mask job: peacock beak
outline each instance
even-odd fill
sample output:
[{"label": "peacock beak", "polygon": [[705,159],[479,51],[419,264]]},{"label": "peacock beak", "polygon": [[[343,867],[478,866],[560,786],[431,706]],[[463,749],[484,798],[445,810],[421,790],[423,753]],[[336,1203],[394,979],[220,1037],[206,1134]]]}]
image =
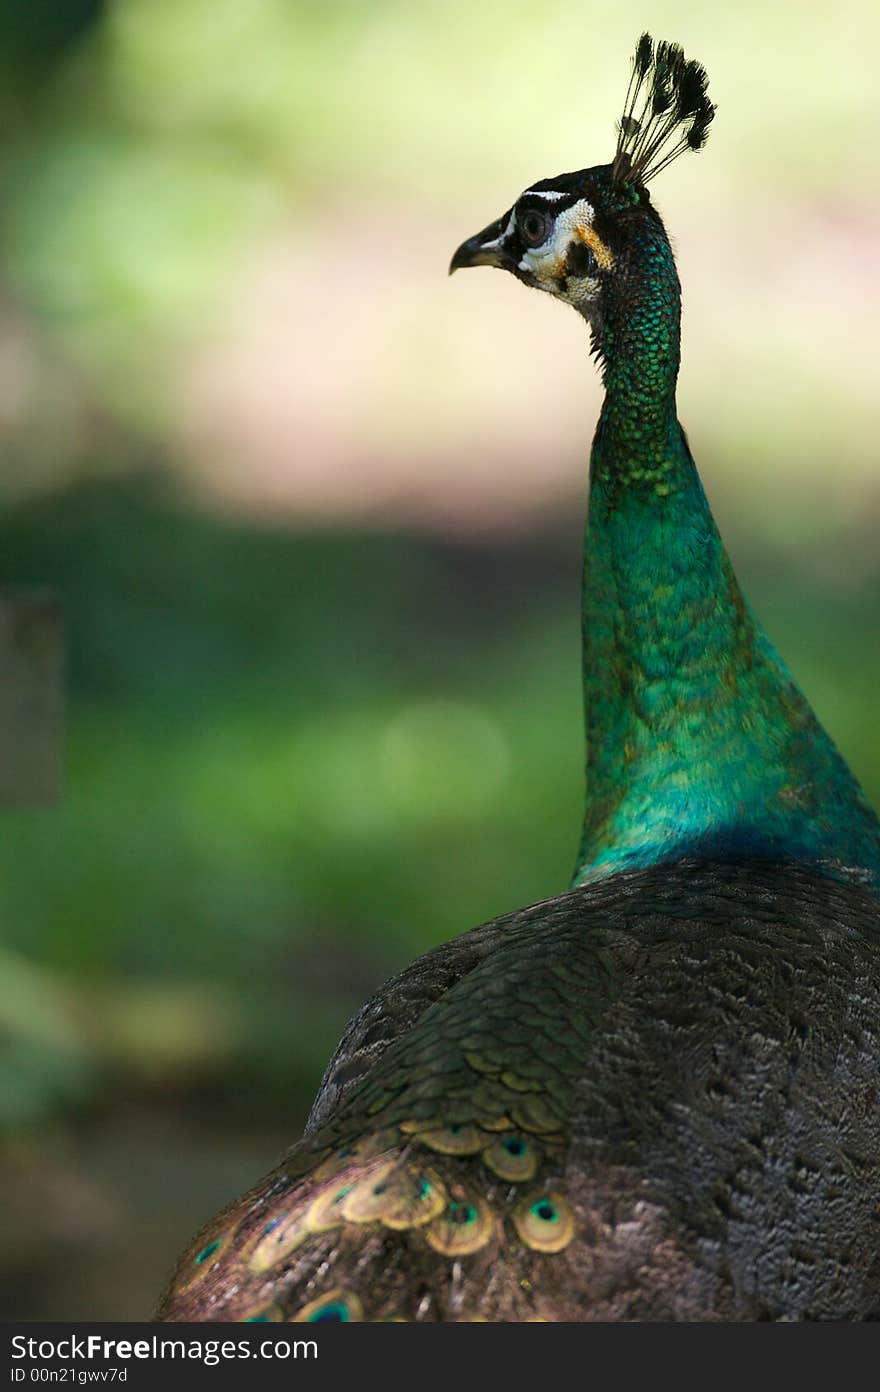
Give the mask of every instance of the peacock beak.
[{"label": "peacock beak", "polygon": [[449,269],[450,275],[459,269],[483,265],[489,265],[511,270],[515,267],[513,259],[503,248],[503,239],[510,220],[509,212],[476,235],[463,242],[453,255]]}]

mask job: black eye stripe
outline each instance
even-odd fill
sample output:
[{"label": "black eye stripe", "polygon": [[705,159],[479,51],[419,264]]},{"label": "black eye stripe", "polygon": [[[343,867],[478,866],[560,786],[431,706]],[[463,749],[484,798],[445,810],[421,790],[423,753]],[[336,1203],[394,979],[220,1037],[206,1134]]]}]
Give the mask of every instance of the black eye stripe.
[{"label": "black eye stripe", "polygon": [[594,253],[589,246],[580,241],[573,241],[569,248],[566,257],[565,269],[567,276],[581,277],[591,275],[596,273],[598,266]]}]

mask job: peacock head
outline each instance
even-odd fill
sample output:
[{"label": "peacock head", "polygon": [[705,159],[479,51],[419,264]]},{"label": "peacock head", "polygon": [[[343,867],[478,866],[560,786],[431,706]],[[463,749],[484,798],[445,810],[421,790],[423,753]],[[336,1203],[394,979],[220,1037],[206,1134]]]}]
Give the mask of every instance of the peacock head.
[{"label": "peacock head", "polygon": [[708,80],[704,69],[695,60],[687,60],[679,45],[654,41],[645,33],[637,44],[613,163],[541,180],[526,190],[509,211],[457,248],[449,270],[489,264],[508,270],[527,285],[557,296],[573,306],[597,328],[601,322],[606,301],[616,284],[626,277],[628,250],[646,223],[661,225],[646,188],[649,181],[682,152],[702,148],[716,109],[706,95]]}]

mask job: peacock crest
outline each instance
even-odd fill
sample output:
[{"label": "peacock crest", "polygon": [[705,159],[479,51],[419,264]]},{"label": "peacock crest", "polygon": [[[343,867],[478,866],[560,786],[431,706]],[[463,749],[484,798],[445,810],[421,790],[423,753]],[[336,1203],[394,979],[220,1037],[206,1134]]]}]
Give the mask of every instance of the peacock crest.
[{"label": "peacock crest", "polygon": [[682,47],[662,40],[655,45],[649,33],[644,33],[638,42],[632,62],[632,70],[622,115],[618,124],[618,139],[612,168],[614,182],[621,187],[630,184],[645,185],[686,150],[699,151],[705,143],[716,108],[707,96],[708,77],[704,68],[696,60],[686,60]]}]

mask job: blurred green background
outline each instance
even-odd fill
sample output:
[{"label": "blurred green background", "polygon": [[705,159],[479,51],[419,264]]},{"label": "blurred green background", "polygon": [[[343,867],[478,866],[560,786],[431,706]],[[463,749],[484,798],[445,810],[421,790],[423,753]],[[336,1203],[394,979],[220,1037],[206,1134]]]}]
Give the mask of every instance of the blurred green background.
[{"label": "blurred green background", "polygon": [[0,436],[0,584],[54,586],[64,599],[69,672],[64,795],[56,810],[0,810],[0,1194],[0,1315],[60,1319],[147,1317],[181,1245],[212,1211],[267,1170],[297,1133],[344,1020],[386,976],[429,946],[477,922],[564,888],[573,865],[582,791],[577,591],[587,449],[600,398],[582,324],[489,272],[446,280],[450,252],[538,177],[608,159],[633,42],[646,26],[704,60],[720,111],[705,155],[677,162],[654,193],[676,241],[686,300],[680,411],[745,589],[875,801],[880,797],[877,333],[880,208],[876,160],[880,11],[867,0],[777,4],[627,3],[418,0],[4,0],[0,7]]}]

